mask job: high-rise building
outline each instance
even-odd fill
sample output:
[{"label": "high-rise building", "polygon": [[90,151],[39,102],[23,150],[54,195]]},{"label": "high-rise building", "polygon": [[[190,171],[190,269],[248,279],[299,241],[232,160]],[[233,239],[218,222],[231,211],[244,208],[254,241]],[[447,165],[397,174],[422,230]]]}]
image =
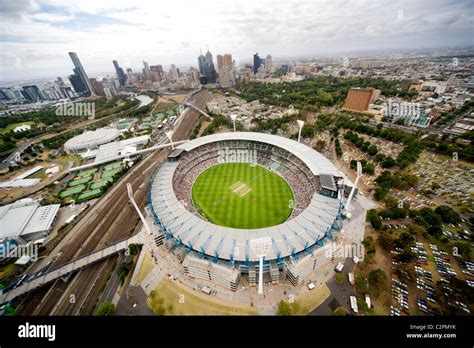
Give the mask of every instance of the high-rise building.
[{"label": "high-rise building", "polygon": [[175,64],[171,64],[171,73],[174,80],[176,80],[178,77],[178,71]]},{"label": "high-rise building", "polygon": [[202,75],[201,82],[203,84],[211,83],[215,83],[216,81],[216,73],[212,57],[212,55],[209,50],[204,57],[202,54],[198,57],[199,70]]},{"label": "high-rise building", "polygon": [[114,65],[117,76],[117,78],[119,82],[120,87],[124,87],[126,82],[127,77],[124,72],[122,68],[121,68],[116,60],[113,60],[113,65]]},{"label": "high-rise building", "polygon": [[263,63],[264,65],[264,61],[263,59],[259,57],[258,53],[255,53],[253,57],[253,70],[254,74],[257,74],[258,72],[258,70]]},{"label": "high-rise building", "polygon": [[102,83],[94,78],[91,78],[90,81],[93,87],[94,93],[98,96],[103,96],[105,97],[106,95],[104,91],[104,87]]},{"label": "high-rise building", "polygon": [[232,55],[230,54],[224,54],[223,59],[223,64],[224,66],[232,68],[233,63],[232,62]]},{"label": "high-rise building", "polygon": [[349,88],[343,107],[343,110],[346,110],[360,112],[367,112],[370,104],[374,102],[380,95],[380,90],[372,88]]},{"label": "high-rise building", "polygon": [[210,83],[215,83],[216,81],[216,72],[214,66],[213,59],[212,55],[209,50],[208,50],[206,54],[207,71],[206,76],[209,84]]},{"label": "high-rise building", "polygon": [[78,74],[73,74],[68,77],[71,84],[72,85],[75,92],[81,94],[87,94],[87,88]]},{"label": "high-rise building", "polygon": [[26,99],[31,102],[37,102],[43,100],[44,100],[44,98],[41,93],[39,89],[36,85],[32,85],[30,86],[23,86],[22,89],[23,87],[22,93],[25,98]]},{"label": "high-rise building", "polygon": [[267,55],[266,59],[265,60],[265,69],[267,73],[271,73],[272,65],[272,59],[271,55]]},{"label": "high-rise building", "polygon": [[159,73],[158,74],[158,75],[160,79],[164,76],[164,73],[162,65],[152,65],[154,66],[150,66],[150,70],[153,72]]},{"label": "high-rise building", "polygon": [[89,96],[94,95],[93,88],[85,71],[76,53],[74,52],[69,52],[69,55],[75,67],[73,70],[75,75],[77,75],[82,82],[82,83],[85,87],[85,92],[84,90],[80,92],[77,89],[76,92],[85,94]]},{"label": "high-rise building", "polygon": [[219,55],[216,56],[217,64],[217,71],[219,75],[219,77],[222,71],[222,69],[224,65],[223,56],[219,54]]}]

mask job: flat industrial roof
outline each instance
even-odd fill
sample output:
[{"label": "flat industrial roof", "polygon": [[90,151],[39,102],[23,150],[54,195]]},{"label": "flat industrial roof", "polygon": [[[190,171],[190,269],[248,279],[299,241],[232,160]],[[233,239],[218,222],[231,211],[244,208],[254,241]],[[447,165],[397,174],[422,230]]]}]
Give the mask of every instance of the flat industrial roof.
[{"label": "flat industrial roof", "polygon": [[[249,241],[266,237],[271,239],[272,246],[266,257],[267,260],[273,260],[279,257],[286,257],[302,251],[311,246],[324,237],[328,229],[330,229],[341,211],[341,202],[337,199],[315,193],[308,207],[297,216],[279,225],[266,228],[254,229],[239,229],[219,226],[206,221],[195,215],[185,208],[178,200],[173,188],[173,175],[180,161],[176,162],[165,162],[157,171],[154,180],[151,185],[151,201],[154,212],[167,229],[172,233],[175,239],[181,240],[183,244],[198,252],[202,252],[211,257],[217,256],[221,259],[240,261],[257,261],[258,257],[251,249]],[[223,133],[193,140],[178,147],[187,151],[212,142],[224,140],[249,140],[262,142],[280,147],[291,152],[310,165],[314,173],[331,171],[342,177],[335,166],[320,154],[308,147],[285,138],[271,135],[256,133]]]},{"label": "flat industrial roof", "polygon": [[50,229],[59,210],[60,206],[59,204],[54,205],[40,206],[37,201],[27,200],[21,200],[11,204],[0,207],[0,239],[9,238],[15,238],[21,235],[26,235],[32,233],[45,231]]}]

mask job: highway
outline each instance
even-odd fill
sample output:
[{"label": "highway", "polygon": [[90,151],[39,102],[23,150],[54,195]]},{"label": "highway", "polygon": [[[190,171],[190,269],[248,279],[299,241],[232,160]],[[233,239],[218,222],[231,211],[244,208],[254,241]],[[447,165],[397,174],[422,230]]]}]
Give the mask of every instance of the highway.
[{"label": "highway", "polygon": [[[106,246],[111,243],[130,236],[134,234],[138,221],[137,213],[129,202],[126,187],[128,181],[132,186],[135,200],[142,211],[145,205],[147,189],[150,178],[160,163],[164,160],[171,149],[164,149],[151,153],[132,169],[95,205],[88,211],[77,225],[66,235],[67,241],[61,244],[61,249],[54,255],[54,262],[52,267],[62,265],[71,260]],[[66,283],[60,279],[51,284],[29,293],[21,298],[16,312],[20,315],[88,315],[92,314],[100,296],[117,264],[118,254],[103,261],[98,262],[71,275]],[[174,130],[173,141],[185,140],[192,130],[198,119],[200,113],[194,109],[189,108],[184,115],[182,120]],[[207,91],[195,92],[189,101],[201,109],[211,98]]]}]

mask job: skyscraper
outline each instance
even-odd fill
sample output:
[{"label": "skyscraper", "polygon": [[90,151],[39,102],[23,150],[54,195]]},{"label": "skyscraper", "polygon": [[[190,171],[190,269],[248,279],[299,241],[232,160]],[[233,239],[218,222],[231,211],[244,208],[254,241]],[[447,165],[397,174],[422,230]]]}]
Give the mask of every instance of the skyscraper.
[{"label": "skyscraper", "polygon": [[223,59],[223,64],[224,66],[232,68],[233,63],[232,62],[232,55],[230,54],[224,54]]},{"label": "skyscraper", "polygon": [[198,57],[198,60],[199,70],[202,75],[201,82],[203,84],[211,83],[215,83],[216,81],[216,73],[213,62],[212,58],[212,54],[208,51],[204,57],[202,54]]},{"label": "skyscraper", "polygon": [[122,68],[121,68],[116,60],[113,60],[113,65],[114,65],[117,76],[120,86],[121,87],[125,86],[125,83],[127,78]]},{"label": "skyscraper", "polygon": [[259,56],[257,52],[253,57],[253,71],[255,75],[258,71],[258,70],[262,63],[262,59]]},{"label": "skyscraper", "polygon": [[178,71],[175,64],[171,64],[171,71],[173,79],[176,80],[178,77]]},{"label": "skyscraper", "polygon": [[36,85],[32,85],[30,86],[23,86],[22,94],[25,98],[26,99],[31,102],[36,102],[40,101],[44,99],[39,89]]},{"label": "skyscraper", "polygon": [[219,55],[216,56],[217,64],[217,71],[220,77],[221,71],[222,73],[222,68],[224,65],[223,56],[219,54]]},{"label": "skyscraper", "polygon": [[266,59],[265,60],[265,69],[267,73],[271,73],[272,65],[272,59],[271,55],[267,55]]},{"label": "skyscraper", "polygon": [[213,59],[212,55],[209,50],[208,50],[206,54],[206,58],[207,70],[206,77],[208,81],[208,83],[215,83],[216,81],[216,73],[213,61]]},{"label": "skyscraper", "polygon": [[82,82],[85,88],[85,91],[79,92],[77,89],[76,92],[81,93],[87,94],[89,96],[95,95],[94,94],[93,88],[85,71],[76,53],[74,52],[69,52],[69,55],[75,67],[73,70],[75,75],[77,75]]},{"label": "skyscraper", "polygon": [[143,61],[144,68],[143,70],[143,74],[146,81],[151,80],[151,71],[148,62]]}]

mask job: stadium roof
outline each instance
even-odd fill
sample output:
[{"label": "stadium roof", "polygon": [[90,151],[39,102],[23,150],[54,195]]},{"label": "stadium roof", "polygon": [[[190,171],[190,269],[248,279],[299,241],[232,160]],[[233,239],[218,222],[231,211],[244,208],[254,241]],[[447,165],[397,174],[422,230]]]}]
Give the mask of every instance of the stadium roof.
[{"label": "stadium roof", "polygon": [[224,133],[220,133],[198,138],[185,143],[177,147],[177,148],[189,151],[193,149],[209,143],[228,140],[246,140],[267,143],[281,148],[290,152],[304,161],[314,175],[319,175],[323,173],[345,178],[345,175],[327,158],[318,152],[303,144],[287,138],[264,133],[248,132],[228,132]]},{"label": "stadium roof", "polygon": [[[341,213],[341,202],[337,199],[314,193],[311,202],[305,210],[295,217],[279,225],[266,228],[254,229],[239,229],[219,226],[206,221],[190,212],[177,198],[173,186],[173,175],[180,162],[165,162],[158,170],[152,183],[150,192],[152,207],[157,217],[172,234],[174,238],[195,251],[203,253],[211,257],[217,257],[221,259],[239,261],[257,261],[258,258],[250,247],[249,241],[266,237],[272,239],[272,246],[266,257],[267,261],[294,255],[307,249],[324,237]],[[342,176],[335,166],[323,156],[305,145],[280,137],[266,134],[254,133],[223,133],[195,139],[178,147],[188,151],[211,142],[226,140],[249,140],[267,143],[280,147],[293,153],[305,162],[315,174],[331,172]]]},{"label": "stadium roof", "polygon": [[72,150],[84,150],[90,148],[96,147],[103,144],[110,142],[114,140],[120,136],[120,132],[115,128],[99,128],[93,131],[87,131],[79,135],[68,140],[64,145],[65,151]]}]

